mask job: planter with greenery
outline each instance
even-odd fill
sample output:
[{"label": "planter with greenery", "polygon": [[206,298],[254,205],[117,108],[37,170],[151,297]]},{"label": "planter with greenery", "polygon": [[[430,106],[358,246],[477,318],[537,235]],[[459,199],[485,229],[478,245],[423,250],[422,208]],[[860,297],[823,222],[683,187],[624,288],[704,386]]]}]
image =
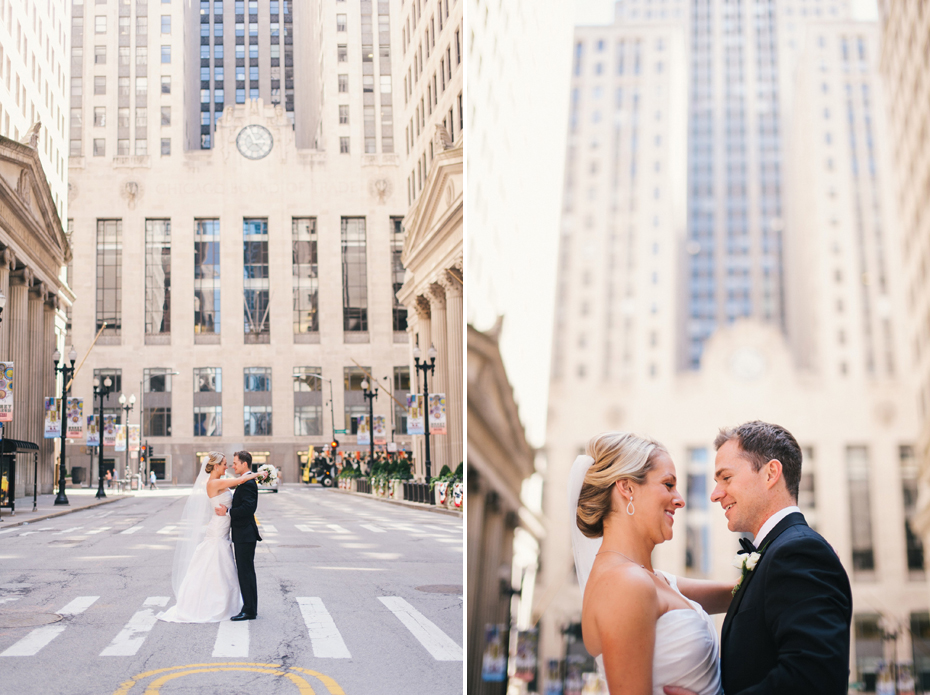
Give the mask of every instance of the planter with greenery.
[{"label": "planter with greenery", "polygon": [[465,489],[463,477],[463,464],[461,461],[453,474],[452,491],[449,507],[460,511],[464,511],[465,499]]},{"label": "planter with greenery", "polygon": [[360,472],[358,468],[353,467],[347,464],[337,476],[339,487],[342,489],[353,491],[357,490],[356,480],[360,477]]}]

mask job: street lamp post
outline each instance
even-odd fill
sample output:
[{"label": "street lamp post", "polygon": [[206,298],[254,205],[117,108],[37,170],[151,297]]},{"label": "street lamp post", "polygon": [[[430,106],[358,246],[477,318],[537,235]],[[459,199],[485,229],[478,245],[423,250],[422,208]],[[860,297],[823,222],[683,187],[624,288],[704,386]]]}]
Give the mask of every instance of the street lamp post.
[{"label": "street lamp post", "polygon": [[94,391],[94,395],[98,403],[98,419],[97,423],[99,443],[98,444],[98,490],[96,496],[97,500],[106,497],[103,486],[104,474],[103,421],[103,403],[105,398],[112,390],[113,382],[110,376],[105,376],[102,386],[99,377],[95,377],[93,383]]},{"label": "street lamp post", "polygon": [[125,394],[121,394],[119,401],[121,408],[125,413],[124,421],[125,425],[125,451],[126,467],[127,483],[130,474],[129,459],[129,451],[130,447],[129,442],[129,412],[133,409],[136,398],[134,394],[131,395],[127,405],[127,400]]},{"label": "street lamp post", "polygon": [[368,380],[364,379],[361,384],[364,398],[368,399],[369,407],[369,437],[370,449],[369,472],[374,463],[374,431],[373,408],[373,402],[378,396],[378,386],[374,383],[369,384]]},{"label": "street lamp post", "polygon": [[[413,352],[416,370],[423,372],[423,397],[424,419],[425,425],[424,429],[425,439],[425,470],[426,482],[429,483],[431,476],[431,465],[429,439],[430,435],[429,416],[429,406],[428,399],[429,395],[428,386],[428,374],[433,374],[435,370],[435,364],[437,352],[434,346],[431,343],[428,353],[430,360],[429,362],[424,361],[421,365],[420,360],[421,353],[418,345],[414,347]],[[429,501],[432,503],[432,496]]]},{"label": "street lamp post", "polygon": [[74,373],[77,354],[72,345],[68,357],[70,367],[62,359],[61,353],[56,349],[53,355],[56,375],[62,373],[62,394],[59,413],[61,429],[61,438],[59,464],[59,490],[54,505],[69,505],[69,501],[65,493],[66,477],[65,465],[66,461],[65,451],[66,439],[66,418],[68,383]]}]

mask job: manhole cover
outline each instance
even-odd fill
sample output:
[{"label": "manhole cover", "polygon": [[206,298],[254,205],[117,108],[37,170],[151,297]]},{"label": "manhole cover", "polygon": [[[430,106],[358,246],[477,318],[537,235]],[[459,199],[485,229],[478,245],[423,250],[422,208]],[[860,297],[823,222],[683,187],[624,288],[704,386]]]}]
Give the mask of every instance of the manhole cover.
[{"label": "manhole cover", "polygon": [[452,594],[457,594],[461,595],[463,592],[463,585],[426,585],[415,588],[419,591],[429,593]]},{"label": "manhole cover", "polygon": [[283,548],[319,548],[319,545],[294,545],[280,544],[274,547]]},{"label": "manhole cover", "polygon": [[61,620],[62,616],[51,613],[0,613],[0,628],[32,627],[50,624]]}]

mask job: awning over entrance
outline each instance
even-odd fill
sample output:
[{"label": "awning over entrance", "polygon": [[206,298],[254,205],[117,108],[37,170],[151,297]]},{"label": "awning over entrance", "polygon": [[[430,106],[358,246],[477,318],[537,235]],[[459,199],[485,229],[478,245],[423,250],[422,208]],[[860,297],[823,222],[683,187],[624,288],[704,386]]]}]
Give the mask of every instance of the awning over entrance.
[{"label": "awning over entrance", "polygon": [[3,438],[0,442],[0,455],[5,454],[25,453],[39,450],[39,446],[31,442],[6,438]]}]

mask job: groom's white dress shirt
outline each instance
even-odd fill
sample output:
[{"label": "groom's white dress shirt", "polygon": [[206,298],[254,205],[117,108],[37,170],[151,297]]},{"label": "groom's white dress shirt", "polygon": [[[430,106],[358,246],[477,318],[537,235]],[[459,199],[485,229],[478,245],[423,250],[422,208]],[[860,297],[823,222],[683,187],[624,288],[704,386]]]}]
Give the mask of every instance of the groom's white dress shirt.
[{"label": "groom's white dress shirt", "polygon": [[801,511],[798,506],[789,506],[778,511],[766,520],[755,537],[753,543],[757,549],[761,547],[762,543],[765,538],[779,522],[787,516],[792,513]]}]

